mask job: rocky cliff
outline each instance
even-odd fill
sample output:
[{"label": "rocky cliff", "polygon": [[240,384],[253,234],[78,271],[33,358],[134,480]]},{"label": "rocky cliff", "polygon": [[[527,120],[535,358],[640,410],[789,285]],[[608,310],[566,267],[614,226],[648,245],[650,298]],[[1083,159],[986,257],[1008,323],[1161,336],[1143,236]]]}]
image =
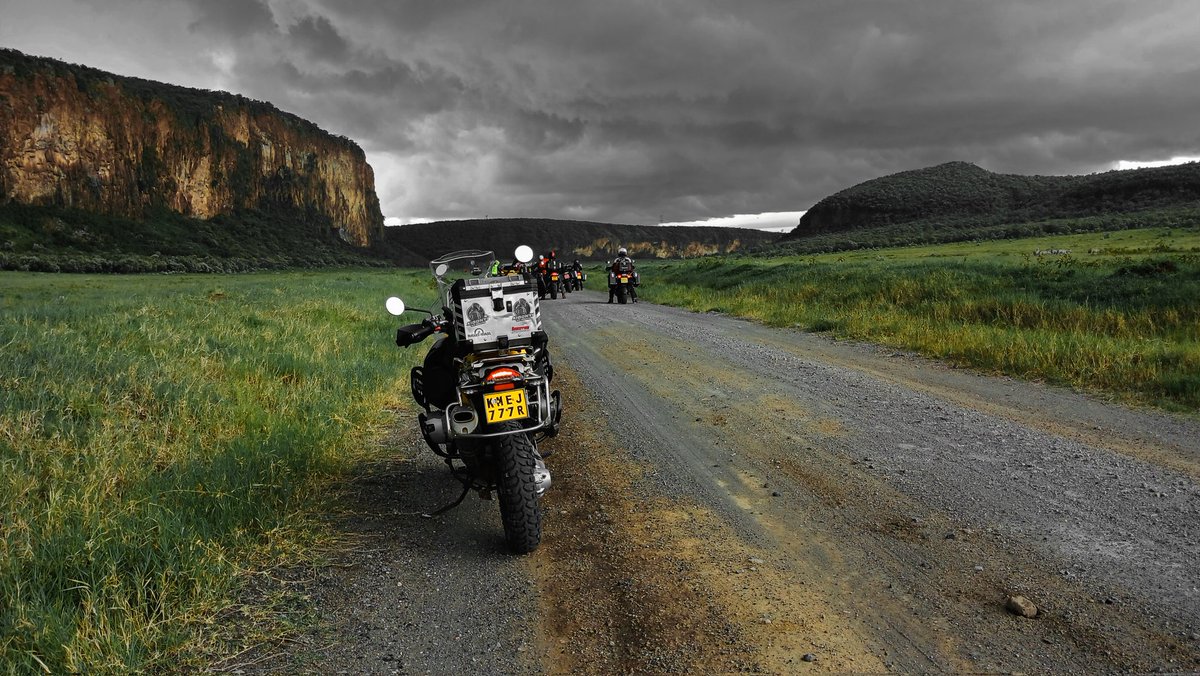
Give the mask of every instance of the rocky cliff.
[{"label": "rocky cliff", "polygon": [[324,238],[338,237],[357,246],[368,246],[382,239],[383,219],[374,189],[374,176],[361,149],[350,140],[329,134],[313,124],[266,104],[227,93],[191,89],[110,74],[90,68],[0,49],[0,202],[69,208],[140,220],[160,209],[203,220],[247,211],[286,216],[292,223]]}]

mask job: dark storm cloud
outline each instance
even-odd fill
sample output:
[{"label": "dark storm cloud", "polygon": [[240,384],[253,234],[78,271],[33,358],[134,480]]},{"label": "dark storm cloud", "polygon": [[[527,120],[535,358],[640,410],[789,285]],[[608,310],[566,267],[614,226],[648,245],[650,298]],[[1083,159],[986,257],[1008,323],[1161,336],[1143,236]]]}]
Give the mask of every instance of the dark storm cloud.
[{"label": "dark storm cloud", "polygon": [[297,44],[306,50],[316,58],[329,61],[336,61],[345,57],[349,49],[348,43],[337,31],[327,18],[306,16],[302,18],[295,24],[288,28],[288,36]]},{"label": "dark storm cloud", "polygon": [[[609,0],[602,2],[455,0],[176,0],[168,2],[112,1],[91,21],[134,22],[157,46],[114,40],[109,49],[200,86],[218,86],[272,102],[360,142],[375,167],[385,213],[409,218],[528,214],[645,222],[804,209],[833,191],[879,175],[951,160],[967,160],[999,172],[1060,173],[1104,170],[1118,160],[1200,155],[1200,16],[1191,0],[809,0],[801,2],[778,0]],[[64,0],[10,0],[31,17],[46,15],[46,31],[90,31],[87,19],[74,28]],[[92,63],[83,49],[61,58]]]},{"label": "dark storm cloud", "polygon": [[198,18],[188,26],[197,31],[222,34],[238,37],[244,37],[258,32],[274,30],[275,26],[272,13],[266,3],[260,0],[187,0],[186,4],[192,6]]}]

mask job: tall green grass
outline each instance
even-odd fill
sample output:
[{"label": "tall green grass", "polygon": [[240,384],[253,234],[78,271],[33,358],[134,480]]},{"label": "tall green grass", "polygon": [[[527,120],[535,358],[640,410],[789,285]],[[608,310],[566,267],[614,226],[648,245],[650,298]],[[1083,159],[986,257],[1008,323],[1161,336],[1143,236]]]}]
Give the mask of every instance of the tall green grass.
[{"label": "tall green grass", "polygon": [[323,488],[377,445],[372,442],[407,392],[407,368],[420,351],[394,347],[394,320],[383,309],[382,299],[396,292],[419,302],[433,295],[423,276],[414,272],[338,271],[274,273],[236,276],[66,276],[0,272],[0,661],[9,671],[100,672],[176,668],[201,654],[215,616],[230,603],[244,570],[294,554],[314,532],[313,513],[322,508]]},{"label": "tall green grass", "polygon": [[[698,310],[727,312],[777,326],[793,326],[915,350],[925,354],[992,371],[1110,393],[1124,399],[1189,411],[1200,409],[1200,230],[1195,228],[1084,235],[783,258],[728,257],[644,267],[642,294],[648,299]],[[1034,255],[1035,250],[1071,250],[1070,254]]]}]

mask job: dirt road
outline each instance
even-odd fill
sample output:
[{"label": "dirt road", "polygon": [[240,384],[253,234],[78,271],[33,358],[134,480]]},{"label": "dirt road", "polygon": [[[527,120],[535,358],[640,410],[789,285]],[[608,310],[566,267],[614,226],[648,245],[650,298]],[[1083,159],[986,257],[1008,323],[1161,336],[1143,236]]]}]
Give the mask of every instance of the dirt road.
[{"label": "dirt road", "polygon": [[[575,488],[593,484],[618,493],[600,516],[587,515],[587,498],[574,506],[586,515],[545,549],[553,557],[595,519],[612,523],[600,551],[618,550],[617,599],[643,613],[676,614],[661,625],[669,631],[702,608],[727,643],[729,655],[696,654],[686,666],[719,668],[712,658],[728,659],[729,667],[793,672],[808,653],[812,668],[858,671],[1200,670],[1200,427],[1193,421],[1121,409],[1049,388],[966,373],[886,350],[645,304],[615,307],[588,293],[548,307],[547,318],[558,353],[579,382],[572,420],[602,420],[604,425],[576,433],[588,450],[565,449],[561,463],[568,466],[551,501],[572,499]],[[1024,595],[1041,608],[1038,618],[1025,619],[1004,610],[1008,595]],[[647,569],[661,591],[641,600],[619,585],[622,574],[643,585]],[[650,646],[670,643],[674,636],[656,640],[639,630],[638,637]],[[635,669],[641,656],[633,650],[620,664]],[[579,607],[597,604],[594,588]],[[593,527],[582,543],[604,536]],[[564,645],[585,643],[577,631]]]},{"label": "dirt road", "polygon": [[[450,480],[425,457],[404,453],[363,481],[358,510],[374,517],[349,521],[345,527],[377,544],[346,553],[344,565],[316,582],[313,594],[329,628],[283,658],[293,666],[425,673],[462,669],[524,673],[730,672],[1102,672],[1200,669],[1200,422],[1113,406],[1057,389],[968,373],[893,351],[647,304],[607,305],[600,294],[583,292],[543,306],[567,406],[564,434],[547,444],[555,484],[548,496],[544,543],[533,556],[517,559],[501,554],[496,506],[472,499],[457,511],[433,520],[413,516],[454,491]],[[1005,609],[1014,594],[1036,603],[1038,616],[1027,619]]]}]

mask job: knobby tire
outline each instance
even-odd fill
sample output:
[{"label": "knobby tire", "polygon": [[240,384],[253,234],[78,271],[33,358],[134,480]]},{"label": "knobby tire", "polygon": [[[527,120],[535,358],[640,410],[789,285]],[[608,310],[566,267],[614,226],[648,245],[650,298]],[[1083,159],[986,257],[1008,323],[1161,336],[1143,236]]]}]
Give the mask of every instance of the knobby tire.
[{"label": "knobby tire", "polygon": [[[536,446],[528,433],[503,435],[495,440],[498,469],[497,479],[499,504],[507,544],[512,553],[521,554],[532,552],[540,543],[542,517],[534,474],[536,463]],[[495,431],[508,431],[520,429],[520,422],[510,421],[495,426]]]}]

